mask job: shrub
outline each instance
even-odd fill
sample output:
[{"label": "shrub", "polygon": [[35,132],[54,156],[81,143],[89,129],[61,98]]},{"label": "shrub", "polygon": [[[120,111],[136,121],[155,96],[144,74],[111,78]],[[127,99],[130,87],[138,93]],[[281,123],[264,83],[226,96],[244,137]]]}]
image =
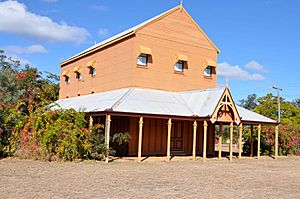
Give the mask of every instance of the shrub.
[{"label": "shrub", "polygon": [[[278,142],[278,149],[279,155],[285,155],[290,154],[295,155],[299,155],[300,145],[300,125],[298,124],[286,124],[284,125],[280,125],[279,127]],[[262,128],[261,137],[261,153],[264,155],[273,155],[274,153],[275,135],[275,127],[273,126],[270,126]],[[250,153],[250,131],[249,129],[245,131],[244,131],[243,135],[244,143],[243,150],[245,154],[249,155]],[[257,153],[257,134],[255,129],[254,131],[254,155],[258,154]]]}]

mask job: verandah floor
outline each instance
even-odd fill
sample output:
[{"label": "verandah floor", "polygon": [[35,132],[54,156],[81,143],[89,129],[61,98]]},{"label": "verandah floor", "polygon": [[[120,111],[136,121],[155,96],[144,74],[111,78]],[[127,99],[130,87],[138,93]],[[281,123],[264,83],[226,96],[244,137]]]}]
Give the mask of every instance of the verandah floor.
[{"label": "verandah floor", "polygon": [[8,159],[0,160],[0,188],[1,198],[257,198],[300,198],[300,157],[281,157],[277,160],[267,157],[263,157],[259,160],[246,158],[239,160],[234,159],[232,162],[226,161],[217,161],[215,158],[209,159],[204,164],[201,160],[191,161],[181,161],[183,157],[175,157],[172,162],[160,161],[146,161],[140,164],[134,161],[114,161],[108,165],[103,162],[87,161],[79,162],[67,162],[63,163]]}]

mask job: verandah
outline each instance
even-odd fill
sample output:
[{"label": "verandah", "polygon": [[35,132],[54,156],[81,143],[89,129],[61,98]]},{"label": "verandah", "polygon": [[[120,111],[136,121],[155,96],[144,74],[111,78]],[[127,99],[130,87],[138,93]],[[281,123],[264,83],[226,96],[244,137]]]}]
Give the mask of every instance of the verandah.
[{"label": "verandah", "polygon": [[[207,137],[208,133],[208,128],[209,124],[210,124],[214,125],[213,132],[214,138],[216,134],[216,130],[215,126],[218,125],[219,127],[219,132],[218,155],[218,159],[221,160],[222,158],[222,134],[224,125],[229,125],[229,160],[232,161],[233,157],[233,142],[234,122],[217,122],[214,124],[208,119],[202,118],[181,118],[184,120],[188,120],[190,125],[192,123],[192,149],[191,153],[194,161],[197,156],[199,145],[202,149],[202,159],[205,163],[207,156],[208,141]],[[260,159],[260,153],[261,133],[262,125],[271,125],[267,123],[242,122],[238,125],[238,158],[241,159],[242,157],[242,142],[243,126],[250,125],[251,129],[251,144],[250,151],[251,149],[250,157],[253,157],[253,150],[254,152],[253,142],[254,126],[257,126],[258,141],[257,150],[257,158]],[[179,118],[175,117],[157,116],[155,118],[164,118],[165,124],[167,127],[165,130],[166,152],[160,155],[166,154],[167,161],[170,161],[172,155],[175,155],[171,149],[171,136],[172,130],[174,131],[173,121],[179,121]],[[139,120],[137,125],[138,133],[137,156],[139,162],[141,162],[143,158],[142,147],[143,149],[143,135],[144,127],[143,127],[145,119],[154,117],[156,116],[143,115],[145,116],[129,115]],[[108,150],[110,146],[109,140],[111,135],[111,131],[112,115],[116,116],[119,114],[112,113],[101,114],[105,117],[105,143]],[[275,135],[274,158],[277,159],[278,155],[278,125],[276,125],[275,131]],[[93,118],[98,114],[93,114],[95,115],[90,115],[90,128],[93,124]],[[109,160],[109,154],[106,155],[106,162],[110,161]],[[120,114],[119,116],[123,117],[128,115]],[[199,137],[203,137],[200,139],[202,143],[199,143]]]}]

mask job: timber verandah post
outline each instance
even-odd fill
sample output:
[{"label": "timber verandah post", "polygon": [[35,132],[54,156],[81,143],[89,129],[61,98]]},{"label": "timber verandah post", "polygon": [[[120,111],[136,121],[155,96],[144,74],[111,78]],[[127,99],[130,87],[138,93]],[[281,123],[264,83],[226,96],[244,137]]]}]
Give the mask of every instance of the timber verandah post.
[{"label": "timber verandah post", "polygon": [[242,157],[242,135],[243,127],[242,123],[240,123],[239,128],[239,141],[238,139],[239,148],[238,146],[239,154],[238,158],[241,159]]},{"label": "timber verandah post", "polygon": [[168,120],[168,127],[167,142],[167,159],[169,162],[171,158],[170,155],[171,140],[171,134],[172,120],[170,117]]},{"label": "timber verandah post", "polygon": [[254,137],[253,132],[254,134],[253,125],[251,125],[251,129],[250,144],[250,157],[253,157],[253,146],[254,140],[253,135]]},{"label": "timber verandah post", "polygon": [[196,138],[197,134],[196,136],[197,132],[197,121],[195,120],[193,124],[193,160],[196,160]]},{"label": "timber verandah post", "polygon": [[258,135],[257,142],[258,140],[257,149],[257,158],[260,159],[260,144],[261,140],[260,142],[261,130],[261,124],[259,124],[258,127]]},{"label": "timber verandah post", "polygon": [[142,139],[143,123],[143,117],[140,117],[139,122],[139,131],[138,146],[138,161],[141,162],[142,152]]},{"label": "timber verandah post", "polygon": [[110,134],[110,130],[111,116],[108,112],[106,115],[105,135],[105,137],[106,151],[107,149],[106,153],[105,162],[108,163],[109,161],[109,146]]},{"label": "timber verandah post", "polygon": [[207,128],[208,126],[207,121],[204,121],[203,127],[204,129],[203,145],[203,162],[206,162],[206,150],[207,146],[206,148],[207,144]]},{"label": "timber verandah post", "polygon": [[89,129],[91,132],[93,125],[93,117],[91,116],[89,116]]},{"label": "timber verandah post", "polygon": [[233,122],[231,122],[230,125],[230,138],[229,153],[229,160],[232,161],[233,153]]}]

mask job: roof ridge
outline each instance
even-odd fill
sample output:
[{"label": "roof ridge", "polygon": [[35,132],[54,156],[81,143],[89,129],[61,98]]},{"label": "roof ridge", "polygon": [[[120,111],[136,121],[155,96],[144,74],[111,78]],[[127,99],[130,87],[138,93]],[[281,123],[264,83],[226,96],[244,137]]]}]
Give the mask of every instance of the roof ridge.
[{"label": "roof ridge", "polygon": [[208,91],[219,90],[227,88],[225,87],[220,86],[220,87],[211,88],[201,89],[194,90],[182,91],[177,92],[181,94],[187,93],[202,92]]},{"label": "roof ridge", "polygon": [[[179,95],[180,99],[182,99],[182,100],[187,108],[190,110],[194,117],[195,116],[196,116],[193,110],[192,109],[183,97],[180,92],[175,93]],[[173,92],[171,92],[171,93],[174,97]]]},{"label": "roof ridge", "polygon": [[112,111],[113,110],[119,106],[134,90],[134,88],[129,88],[125,93],[125,94],[120,97],[111,107]]}]

